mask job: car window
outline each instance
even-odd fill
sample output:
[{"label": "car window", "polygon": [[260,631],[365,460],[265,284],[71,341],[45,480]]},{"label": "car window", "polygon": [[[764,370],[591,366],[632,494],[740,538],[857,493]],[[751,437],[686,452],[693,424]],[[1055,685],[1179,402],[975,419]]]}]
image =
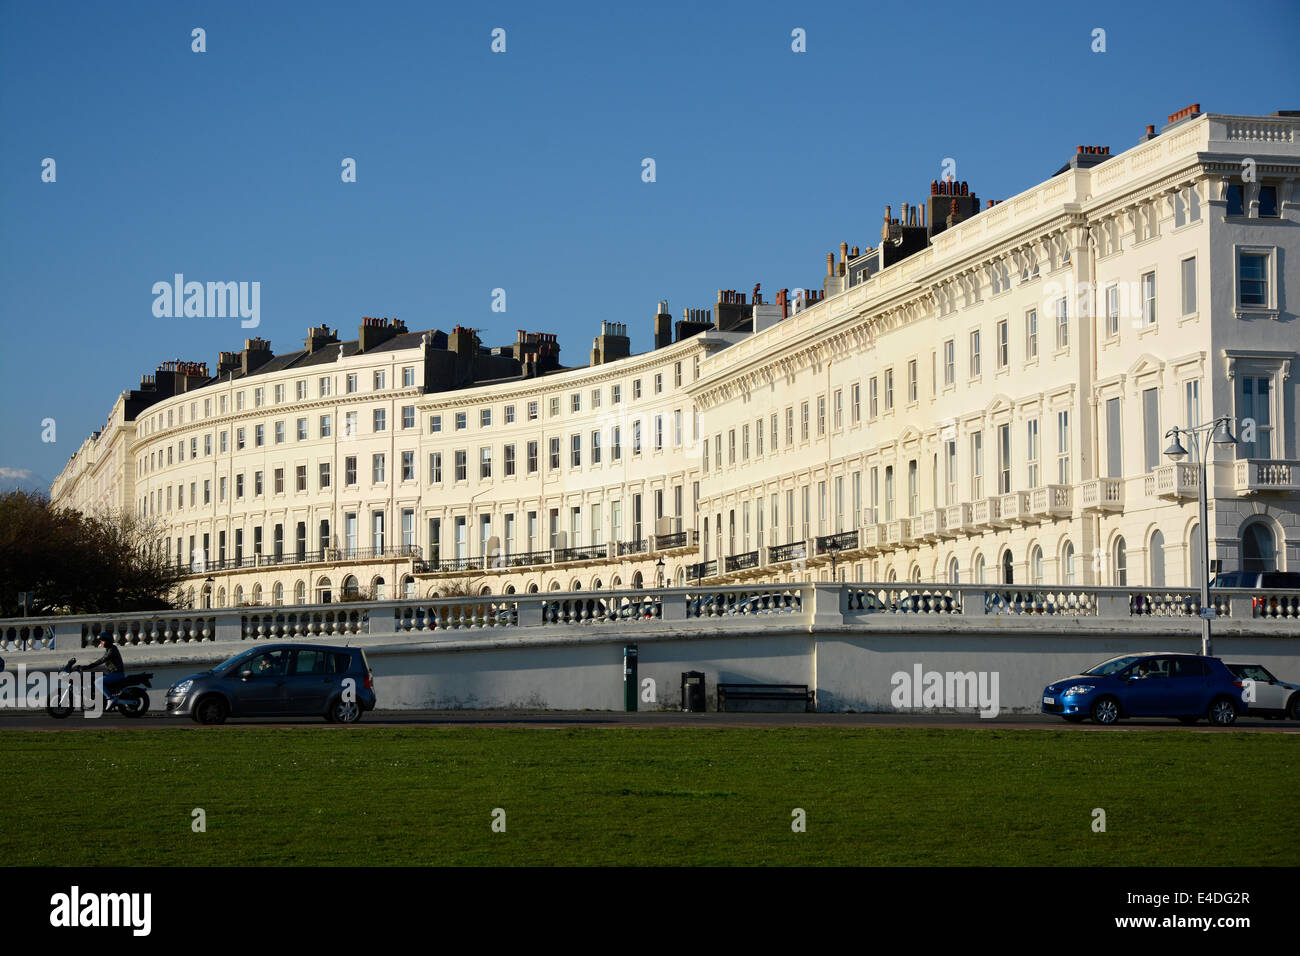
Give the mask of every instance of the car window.
[{"label": "car window", "polygon": [[1258,681],[1268,682],[1274,679],[1270,672],[1260,665],[1246,664],[1235,664],[1228,667],[1236,677],[1243,679],[1250,679]]},{"label": "car window", "polygon": [[1172,663],[1169,658],[1147,658],[1138,660],[1127,676],[1142,679],[1148,679],[1167,678],[1171,675]]},{"label": "car window", "polygon": [[1202,677],[1208,675],[1208,667],[1202,659],[1193,657],[1174,658],[1172,662],[1172,675],[1177,678]]},{"label": "car window", "polygon": [[329,652],[304,649],[298,649],[294,654],[293,666],[290,673],[295,676],[323,675],[329,673],[328,668],[332,656]]},{"label": "car window", "polygon": [[1263,574],[1262,586],[1267,588],[1290,589],[1300,588],[1300,575],[1292,572],[1273,572]]},{"label": "car window", "polygon": [[1084,672],[1086,675],[1107,676],[1118,674],[1139,658],[1132,656],[1123,656],[1103,662]]},{"label": "car window", "polygon": [[284,677],[286,670],[288,652],[282,648],[263,652],[252,657],[242,667],[241,671],[250,671],[254,679]]},{"label": "car window", "polygon": [[339,674],[345,674],[351,669],[351,655],[344,653],[333,653],[329,655],[333,668],[332,673]]}]

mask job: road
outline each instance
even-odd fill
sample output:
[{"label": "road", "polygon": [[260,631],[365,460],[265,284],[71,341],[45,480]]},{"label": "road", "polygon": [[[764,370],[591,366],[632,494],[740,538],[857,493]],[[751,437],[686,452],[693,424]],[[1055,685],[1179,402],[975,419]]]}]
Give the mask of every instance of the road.
[{"label": "road", "polygon": [[[415,711],[373,711],[352,727],[340,727],[316,718],[231,719],[223,727],[327,727],[343,730],[382,727],[414,727],[651,728],[656,727],[757,728],[790,727],[995,729],[1010,730],[1064,730],[1082,732],[1120,732],[1130,730],[1214,733],[1236,732],[1300,734],[1300,722],[1247,717],[1239,719],[1229,731],[1202,723],[1189,726],[1165,719],[1128,719],[1108,728],[1090,723],[1070,724],[1057,718],[1034,714],[1008,714],[990,719],[965,714],[792,713],[722,713],[554,711],[505,711],[501,710]],[[191,720],[152,713],[134,720],[111,714],[94,720],[76,716],[61,720],[51,718],[43,712],[0,711],[0,731],[120,729],[142,731],[171,728],[217,731],[222,728],[202,728]]]}]

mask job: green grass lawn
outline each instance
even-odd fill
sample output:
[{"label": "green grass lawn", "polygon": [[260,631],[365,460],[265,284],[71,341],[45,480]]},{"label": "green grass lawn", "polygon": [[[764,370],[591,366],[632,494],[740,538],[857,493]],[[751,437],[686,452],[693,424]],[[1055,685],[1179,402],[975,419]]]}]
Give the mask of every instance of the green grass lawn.
[{"label": "green grass lawn", "polygon": [[[0,851],[6,865],[768,864],[903,865],[1291,865],[1300,768],[1294,738],[1276,734],[819,728],[797,729],[334,729],[333,728],[14,732],[0,735],[0,804],[6,808]],[[806,833],[791,832],[792,809],[806,810]],[[1092,832],[1093,808],[1105,809],[1107,832]],[[493,808],[506,810],[506,832],[491,831]],[[206,810],[206,833],[190,828],[194,807]]]}]

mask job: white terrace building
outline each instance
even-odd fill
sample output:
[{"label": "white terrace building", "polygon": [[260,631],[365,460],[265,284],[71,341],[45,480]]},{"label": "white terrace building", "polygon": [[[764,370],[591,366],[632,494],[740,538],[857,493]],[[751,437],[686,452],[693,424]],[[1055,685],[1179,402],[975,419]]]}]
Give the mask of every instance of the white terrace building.
[{"label": "white terrace building", "polygon": [[[926,209],[884,223],[881,249],[829,260],[824,301],[707,359],[690,392],[700,410],[702,434],[700,525],[705,577],[827,578],[833,554],[839,576],[852,580],[1051,584],[1180,585],[1199,580],[1196,465],[1163,458],[1167,429],[1233,414],[1241,443],[1212,459],[1209,488],[1211,553],[1227,569],[1300,569],[1300,466],[1295,423],[1297,383],[1291,375],[1300,340],[1295,294],[1300,283],[1300,114],[1266,117],[1205,115],[1190,107],[1126,153],[1081,146],[1075,161],[1047,181],[988,209],[961,216],[965,184],[932,184],[931,233],[924,248],[889,266],[887,252],[923,227]],[[955,214],[936,235],[932,226],[945,207]]]},{"label": "white terrace building", "polygon": [[1300,569],[1300,470],[1292,364],[1300,345],[1294,293],[1300,286],[1300,115],[1223,116],[1187,109],[1125,153],[1083,147],[1062,171],[1024,193],[983,209],[962,183],[934,183],[922,206],[886,214],[880,247],[831,257],[823,290],[769,303],[724,291],[711,312],[689,310],[675,327],[661,302],[652,352],[630,356],[625,327],[606,322],[586,368],[561,368],[554,336],[520,334],[513,346],[486,350],[469,330],[408,332],[401,323],[366,319],[353,343],[312,328],[303,350],[276,357],[261,339],[221,356],[215,377],[197,363],[168,363],[117,402],[107,426],[76,453],[50,490],[55,502],[95,510],[129,509],[156,524],[161,545],[191,570],[183,599],[197,605],[321,603],[352,593],[427,596],[452,587],[500,593],[761,579],[850,579],[1179,586],[1197,579],[1196,466],[1163,458],[1168,428],[1232,414],[1241,443],[1211,461],[1211,555],[1227,569]]}]

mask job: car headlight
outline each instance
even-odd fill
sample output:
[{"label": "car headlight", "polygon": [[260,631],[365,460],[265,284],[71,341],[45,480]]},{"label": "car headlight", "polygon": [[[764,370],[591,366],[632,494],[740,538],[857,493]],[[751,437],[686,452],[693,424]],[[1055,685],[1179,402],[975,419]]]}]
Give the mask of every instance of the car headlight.
[{"label": "car headlight", "polygon": [[193,680],[184,680],[172,686],[169,691],[169,695],[184,696],[192,686]]},{"label": "car headlight", "polygon": [[1077,696],[1086,694],[1095,689],[1095,685],[1080,684],[1082,685],[1075,685],[1065,690],[1062,696]]}]

